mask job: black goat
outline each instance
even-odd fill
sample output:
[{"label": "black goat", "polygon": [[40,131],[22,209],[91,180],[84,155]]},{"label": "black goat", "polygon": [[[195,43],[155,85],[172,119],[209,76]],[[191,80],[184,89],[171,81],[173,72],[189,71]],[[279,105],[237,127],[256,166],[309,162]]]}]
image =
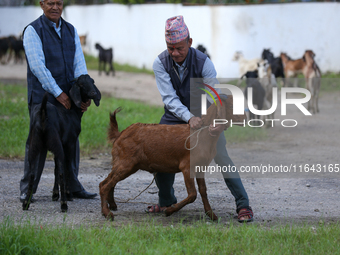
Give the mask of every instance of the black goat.
[{"label": "black goat", "polygon": [[14,36],[10,36],[6,37],[0,38],[0,61],[3,57],[2,64],[6,64],[11,60],[12,56],[13,54],[14,56],[14,63],[16,63],[20,61],[22,64],[24,57],[23,58],[24,52],[23,41],[20,37],[19,39]]},{"label": "black goat", "polygon": [[24,52],[23,41],[21,38],[17,39],[18,38],[12,38],[10,41],[10,56],[8,60],[9,61],[12,54],[14,54],[14,63],[19,63],[17,62],[23,63],[24,57]]},{"label": "black goat", "polygon": [[[104,49],[99,43],[95,43],[95,48],[99,50],[99,75],[101,75],[101,71],[102,69],[108,76],[111,70],[112,72],[112,76],[116,75],[115,74],[115,72],[113,64],[113,52],[112,48],[106,49]],[[110,67],[109,71],[106,71],[106,64],[107,62],[110,66]],[[103,68],[101,69],[101,64],[103,64]]]},{"label": "black goat", "polygon": [[[252,93],[252,97],[253,105],[257,105],[257,110],[262,110],[263,108],[265,97],[266,94],[264,89],[260,83],[257,78],[258,77],[257,70],[252,72],[248,72],[241,77],[247,77],[246,82],[247,85],[244,92],[245,98],[248,98],[248,89],[250,86],[253,90]],[[250,119],[259,119],[259,115],[254,115],[251,111],[249,114]]]},{"label": "black goat", "polygon": [[55,181],[53,191],[52,200],[56,202],[59,198],[59,185],[61,194],[61,211],[66,212],[68,208],[67,204],[67,200],[72,200],[72,196],[68,186],[69,174],[71,170],[71,164],[72,160],[76,155],[76,142],[81,130],[81,121],[82,113],[80,108],[81,103],[93,99],[94,103],[99,106],[101,94],[95,85],[93,79],[88,75],[81,75],[72,87],[70,91],[70,96],[72,100],[72,107],[68,110],[62,104],[54,105],[48,102],[49,95],[46,91],[42,103],[33,107],[31,111],[30,122],[28,160],[30,172],[30,180],[27,194],[25,200],[22,205],[23,210],[28,210],[33,192],[33,184],[36,173],[34,171],[36,162],[42,148],[49,150],[54,154],[55,168]]},{"label": "black goat", "polygon": [[243,79],[245,76],[248,80],[248,78],[258,78],[258,70],[254,70],[256,71],[248,71],[244,74],[242,75],[240,79]]},{"label": "black goat", "polygon": [[10,44],[8,39],[7,37],[4,37],[0,38],[0,60],[2,64],[6,64],[7,63],[6,56],[7,52],[10,48]]},{"label": "black goat", "polygon": [[275,75],[275,79],[276,78],[280,77],[285,78],[284,71],[284,69],[281,57],[277,57],[275,58],[273,54],[270,50],[271,49],[264,49],[262,53],[262,59],[267,60],[270,65],[272,73]]},{"label": "black goat", "polygon": [[210,59],[211,59],[209,54],[208,54],[207,50],[203,45],[199,44],[196,49],[202,52],[208,56],[209,58]]}]

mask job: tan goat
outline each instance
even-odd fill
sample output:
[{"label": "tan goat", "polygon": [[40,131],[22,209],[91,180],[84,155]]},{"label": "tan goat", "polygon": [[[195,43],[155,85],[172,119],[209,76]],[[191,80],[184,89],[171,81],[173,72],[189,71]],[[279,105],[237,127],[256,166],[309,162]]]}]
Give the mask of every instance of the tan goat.
[{"label": "tan goat", "polygon": [[[286,53],[281,53],[280,57],[281,57],[284,68],[285,78],[285,86],[286,88],[288,86],[288,82],[290,78],[297,78],[298,74],[302,73],[305,63],[303,59],[298,59],[294,60],[289,57]],[[297,79],[295,79],[293,86],[296,87],[297,87]]]}]

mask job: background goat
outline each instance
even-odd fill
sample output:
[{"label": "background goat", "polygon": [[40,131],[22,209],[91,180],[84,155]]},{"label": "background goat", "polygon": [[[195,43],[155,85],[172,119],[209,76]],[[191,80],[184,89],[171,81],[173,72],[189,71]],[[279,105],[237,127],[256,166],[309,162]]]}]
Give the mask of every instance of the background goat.
[{"label": "background goat", "polygon": [[82,113],[80,108],[81,102],[85,102],[92,98],[96,105],[99,106],[101,95],[89,75],[81,75],[72,87],[70,91],[70,97],[73,103],[71,109],[66,109],[62,104],[54,105],[48,102],[48,92],[44,95],[42,103],[35,106],[31,109],[30,124],[28,161],[30,172],[30,180],[27,195],[22,205],[24,210],[28,210],[33,192],[33,184],[36,174],[34,171],[41,149],[44,148],[50,151],[54,154],[55,168],[55,182],[53,190],[52,200],[56,202],[59,198],[59,184],[61,195],[61,211],[66,212],[68,208],[67,204],[67,200],[72,200],[72,196],[68,186],[68,176],[71,169],[71,164],[72,160],[76,155],[76,142],[81,130],[81,121]]},{"label": "background goat", "polygon": [[10,61],[13,55],[14,57],[14,63],[18,63],[18,62],[22,63],[24,59],[24,53],[23,42],[21,36],[18,37],[18,38],[12,35],[11,36],[5,37],[0,38],[0,59],[2,64],[6,64],[10,62]]},{"label": "background goat", "polygon": [[[294,60],[289,57],[286,53],[281,53],[280,56],[281,57],[284,68],[285,78],[284,86],[287,87],[289,84],[289,78],[296,78],[302,71],[305,65],[305,63],[302,58]],[[298,82],[297,79],[295,79],[293,85],[295,87],[297,87]]]},{"label": "background goat", "polygon": [[[121,110],[118,109],[110,115],[110,127],[108,133],[109,141],[113,143],[112,150],[112,170],[106,179],[101,182],[99,186],[100,192],[102,213],[105,217],[113,220],[114,216],[110,210],[117,210],[117,206],[114,199],[114,189],[117,183],[126,178],[140,169],[147,171],[151,173],[160,172],[175,173],[182,172],[184,177],[186,188],[188,193],[188,197],[176,204],[166,209],[164,213],[168,216],[179,210],[186,205],[195,201],[197,195],[193,175],[196,179],[203,202],[205,212],[211,219],[216,220],[217,216],[213,213],[207,197],[205,181],[204,178],[198,178],[194,170],[194,166],[208,166],[216,154],[216,144],[219,136],[210,137],[208,128],[203,128],[200,133],[198,142],[196,136],[186,143],[187,138],[190,136],[190,128],[189,124],[175,125],[147,124],[136,123],[130,126],[121,132],[118,131],[118,125],[116,119],[116,113]],[[228,95],[227,99],[223,99],[223,106],[218,103],[216,107],[214,104],[209,107],[206,115],[202,117],[203,127],[207,127],[213,123],[213,119],[226,119],[230,122],[231,118],[235,122],[244,121],[245,115],[232,116],[232,96]],[[196,144],[197,141],[197,146],[190,151],[184,147],[190,148],[190,144]]]},{"label": "background goat", "polygon": [[306,50],[304,54],[303,59],[306,63],[304,67],[303,72],[306,82],[306,88],[310,91],[311,95],[311,99],[308,102],[308,110],[312,109],[313,113],[319,112],[318,101],[321,79],[321,72],[319,68],[314,59],[315,55],[313,51],[311,50]]},{"label": "background goat", "polygon": [[85,49],[87,45],[87,34],[83,35],[79,35],[79,38],[83,53],[84,54],[86,54],[87,50],[85,50]]},{"label": "background goat", "polygon": [[[265,91],[265,95],[264,99],[263,108],[265,110],[269,109],[272,105],[273,101],[273,92],[272,94],[273,87],[277,87],[275,76],[271,71],[271,69],[269,64],[266,59],[263,63],[258,63],[258,79],[261,85]],[[274,112],[268,116],[270,119],[274,119]],[[267,127],[269,127],[270,123],[271,122],[267,122]]]},{"label": "background goat", "polygon": [[256,58],[251,60],[245,59],[242,53],[243,52],[237,51],[234,55],[232,61],[237,61],[239,65],[239,75],[240,79],[238,80],[237,85],[238,87],[242,83],[242,79],[245,75],[248,72],[257,71],[257,63],[261,61],[261,59]]},{"label": "background goat", "polygon": [[199,44],[196,49],[207,55],[209,59],[211,59],[210,55],[208,53],[206,48],[201,44]]},{"label": "background goat", "polygon": [[249,60],[244,58],[243,53],[239,51],[236,51],[232,59],[232,61],[237,61],[239,65],[239,73],[240,77],[242,76],[249,71],[253,71],[257,70],[257,63],[261,61],[261,59],[257,58]]},{"label": "background goat", "polygon": [[[104,49],[99,43],[95,43],[95,48],[99,50],[99,75],[101,75],[101,70],[103,70],[108,76],[111,70],[112,72],[112,76],[116,75],[115,74],[115,72],[113,62],[113,52],[112,48],[106,49]],[[108,63],[110,67],[108,72],[107,70],[106,72],[106,63]],[[103,65],[103,68],[101,68],[101,65]]]},{"label": "background goat", "polygon": [[[252,105],[256,105],[258,110],[262,110],[263,108],[264,103],[265,99],[265,91],[263,87],[261,85],[257,78],[258,76],[258,72],[248,72],[242,76],[244,76],[247,78],[246,81],[246,87],[244,91],[245,98],[248,98],[248,88],[252,88]],[[254,115],[250,110],[249,114],[249,118],[252,119],[259,119],[259,115]]]},{"label": "background goat", "polygon": [[284,69],[281,57],[274,57],[273,53],[269,50],[271,49],[264,49],[262,53],[262,59],[267,60],[270,66],[271,70],[271,71],[275,76],[275,78],[280,78],[278,77],[285,78]]},{"label": "background goat", "polygon": [[7,52],[10,48],[10,43],[8,38],[7,37],[4,37],[0,38],[0,58],[1,64],[6,64],[8,62],[6,58]]}]

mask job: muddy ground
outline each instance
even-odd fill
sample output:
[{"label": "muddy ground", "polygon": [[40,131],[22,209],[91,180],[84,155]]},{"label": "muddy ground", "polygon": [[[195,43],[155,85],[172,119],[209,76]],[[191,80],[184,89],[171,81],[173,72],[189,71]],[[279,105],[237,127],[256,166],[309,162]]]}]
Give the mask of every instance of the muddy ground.
[{"label": "muddy ground", "polygon": [[[248,193],[255,216],[254,224],[272,225],[290,223],[305,223],[334,222],[339,221],[340,171],[336,172],[335,163],[339,166],[340,138],[339,111],[340,91],[329,93],[321,92],[319,102],[321,113],[306,117],[294,106],[288,107],[287,116],[281,117],[277,115],[279,119],[295,119],[299,124],[293,128],[284,127],[279,124],[272,128],[266,130],[268,138],[264,141],[234,143],[227,137],[229,154],[239,169],[252,166],[262,167],[269,166],[284,170],[290,169],[291,173],[241,173],[243,183]],[[9,216],[16,219],[32,219],[37,222],[59,224],[65,223],[74,225],[89,224],[102,225],[107,223],[101,213],[99,196],[91,200],[76,199],[69,203],[69,210],[67,214],[61,213],[59,203],[51,201],[51,194],[54,178],[53,171],[54,163],[48,160],[45,169],[35,197],[37,201],[31,205],[29,211],[22,211],[19,199],[19,182],[23,172],[23,160],[0,159],[0,221]],[[140,171],[118,184],[115,191],[118,207],[113,225],[117,226],[133,222],[137,223],[151,220],[166,225],[179,222],[190,223],[206,219],[203,215],[203,205],[199,195],[194,203],[185,207],[179,212],[169,217],[162,215],[149,215],[144,212],[146,206],[157,202],[157,187],[154,183],[136,199],[128,202],[123,201],[135,197],[151,183],[153,176],[145,171]],[[116,76],[98,76],[97,71],[89,71],[101,91],[110,93],[117,97],[134,99],[157,105],[162,105],[161,99],[158,93],[154,77],[150,75],[118,72]],[[220,218],[220,222],[227,225],[236,221],[235,205],[233,197],[227,188],[220,174],[207,179],[208,196],[214,211]],[[94,155],[90,158],[82,158],[79,179],[87,190],[98,193],[98,185],[110,173],[110,154]],[[17,81],[24,82],[26,65],[0,65],[0,81]],[[176,194],[179,200],[185,198],[186,192],[182,176],[178,173],[175,184]],[[306,164],[318,170],[320,165],[321,173],[312,170],[304,171]]]}]

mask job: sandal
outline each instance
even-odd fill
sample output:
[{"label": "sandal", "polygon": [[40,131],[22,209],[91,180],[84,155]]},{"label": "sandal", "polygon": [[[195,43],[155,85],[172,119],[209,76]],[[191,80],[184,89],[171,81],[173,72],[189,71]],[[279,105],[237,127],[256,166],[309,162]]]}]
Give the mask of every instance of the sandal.
[{"label": "sandal", "polygon": [[[245,223],[249,222],[252,222],[253,220],[253,212],[251,207],[249,205],[248,207],[240,208],[237,209],[238,216],[237,217],[239,222],[242,223],[247,222]],[[246,216],[250,217],[248,218],[250,219],[243,220],[239,219]]]},{"label": "sandal", "polygon": [[[154,213],[152,214],[163,213],[166,209],[166,207],[163,207],[163,208],[159,206],[161,205],[157,204],[156,205],[148,206],[146,210],[144,211],[147,213]],[[151,208],[151,212],[150,210]]]}]

